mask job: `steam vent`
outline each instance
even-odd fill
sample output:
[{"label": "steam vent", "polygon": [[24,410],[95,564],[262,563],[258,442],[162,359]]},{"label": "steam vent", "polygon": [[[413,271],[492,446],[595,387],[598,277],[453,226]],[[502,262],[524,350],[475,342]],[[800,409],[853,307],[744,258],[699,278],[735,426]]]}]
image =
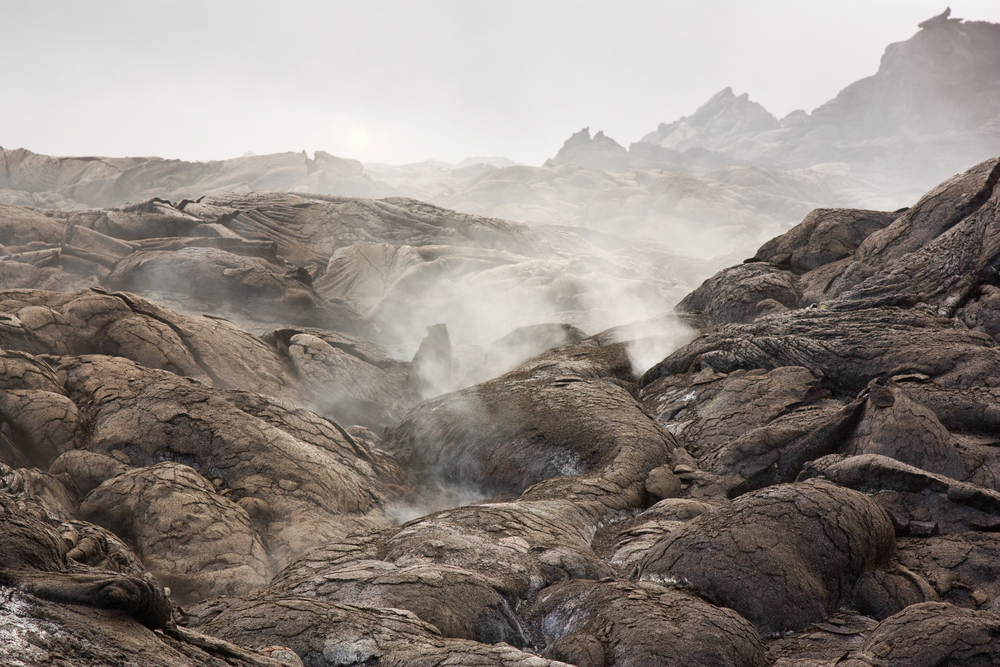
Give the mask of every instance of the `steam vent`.
[{"label": "steam vent", "polygon": [[775,117],[747,94],[725,87],[690,115],[662,125],[626,148],[601,131],[579,130],[541,167],[492,160],[470,164],[369,165],[316,150],[199,163],[159,158],[58,157],[0,148],[0,664],[13,667],[544,666],[910,667],[1000,664],[1000,25],[951,17],[947,10],[886,50],[876,74],[855,82],[817,109]]}]

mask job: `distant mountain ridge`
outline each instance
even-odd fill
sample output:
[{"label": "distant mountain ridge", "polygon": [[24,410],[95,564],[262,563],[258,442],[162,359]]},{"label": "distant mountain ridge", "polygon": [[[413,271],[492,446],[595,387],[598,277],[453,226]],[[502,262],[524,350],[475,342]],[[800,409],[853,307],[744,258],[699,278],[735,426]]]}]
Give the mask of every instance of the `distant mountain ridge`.
[{"label": "distant mountain ridge", "polygon": [[727,146],[740,136],[749,133],[767,132],[781,127],[781,123],[759,103],[750,101],[747,93],[736,96],[730,86],[714,95],[693,114],[669,124],[661,123],[657,130],[644,136],[640,142],[678,150],[697,148],[717,149],[721,146]]},{"label": "distant mountain ridge", "polygon": [[699,148],[719,152],[734,160],[744,160],[774,168],[805,168],[824,162],[843,162],[860,172],[888,172],[906,179],[918,179],[922,188],[1000,152],[1000,24],[950,18],[950,9],[920,24],[919,30],[911,39],[887,46],[877,73],[848,85],[838,95],[809,114],[798,110],[779,120],[744,94],[736,96],[730,88],[720,91],[694,113],[646,135],[638,142],[676,150]]},{"label": "distant mountain ridge", "polygon": [[913,38],[887,46],[876,74],[853,83],[811,113],[799,110],[779,119],[745,93],[723,89],[690,115],[664,124],[627,148],[602,132],[585,128],[571,136],[543,167],[517,165],[502,157],[472,157],[456,165],[432,161],[406,165],[367,164],[317,151],[314,156],[292,152],[201,163],[155,158],[58,158],[23,150],[0,150],[0,203],[55,209],[114,207],[154,197],[175,201],[230,192],[276,191],[374,198],[402,196],[467,213],[537,224],[568,226],[658,242],[678,253],[705,258],[750,251],[767,239],[786,230],[815,208],[840,207],[892,210],[908,204],[933,185],[1000,152],[1000,24],[952,19],[948,11],[921,23]]},{"label": "distant mountain ridge", "polygon": [[247,156],[219,161],[197,162],[161,158],[57,157],[37,154],[25,149],[7,150],[0,147],[0,203],[63,209],[116,206],[153,197],[175,200],[225,192],[275,191],[312,192],[350,196],[381,197],[394,195],[393,189],[376,183],[364,173],[360,161],[337,157],[317,150],[311,160],[304,152]]},{"label": "distant mountain ridge", "polygon": [[804,126],[812,128],[831,126],[858,139],[889,135],[906,135],[975,130],[1000,117],[1000,24],[949,18],[950,9],[942,14],[920,24],[920,29],[910,40],[888,45],[876,74],[849,85],[834,98],[814,111]]}]

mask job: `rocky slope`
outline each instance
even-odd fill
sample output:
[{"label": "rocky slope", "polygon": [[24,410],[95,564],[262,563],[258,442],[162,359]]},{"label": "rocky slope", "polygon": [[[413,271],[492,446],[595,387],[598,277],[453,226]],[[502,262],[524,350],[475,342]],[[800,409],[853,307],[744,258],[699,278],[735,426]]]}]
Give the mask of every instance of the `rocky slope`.
[{"label": "rocky slope", "polygon": [[8,206],[0,210],[0,527],[0,658],[11,665],[734,665],[975,665],[1000,663],[1000,488],[998,296],[1000,157],[942,182],[905,211],[822,209],[689,293],[669,315],[596,333],[552,319],[510,333],[483,350],[475,374],[460,366],[450,327],[432,326],[403,361],[388,302],[416,303],[463,281],[484,301],[498,284],[518,296],[547,292],[568,271],[643,282],[646,275],[574,235],[453,212],[417,202],[256,193],[72,213]]}]

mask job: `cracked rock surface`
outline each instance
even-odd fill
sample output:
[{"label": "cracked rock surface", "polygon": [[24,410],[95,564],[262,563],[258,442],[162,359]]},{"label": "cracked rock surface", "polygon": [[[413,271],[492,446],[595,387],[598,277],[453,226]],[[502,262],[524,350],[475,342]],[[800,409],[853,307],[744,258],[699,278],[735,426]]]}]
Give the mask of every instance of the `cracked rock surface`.
[{"label": "cracked rock surface", "polygon": [[701,515],[654,544],[639,565],[639,579],[683,581],[712,601],[740,612],[765,634],[804,629],[809,624],[826,620],[828,613],[847,601],[860,577],[882,564],[892,552],[895,537],[891,519],[885,511],[863,495],[830,483],[807,482],[772,487],[743,495],[725,507]]},{"label": "cracked rock surface", "polygon": [[[997,270],[998,160],[991,160],[945,182],[903,212],[819,209],[745,263],[719,273],[685,297],[675,313],[602,331],[582,325],[579,290],[546,255],[574,259],[590,278],[617,262],[561,232],[461,214],[405,199],[370,200],[274,193],[220,194],[175,204],[162,200],[62,215],[4,206],[0,303],[0,663],[31,666],[474,665],[510,667],[664,665],[986,665],[1000,661],[1000,362]],[[477,348],[439,321],[408,319],[465,289],[504,284],[516,301],[531,284],[551,295],[566,320],[515,322]]]}]

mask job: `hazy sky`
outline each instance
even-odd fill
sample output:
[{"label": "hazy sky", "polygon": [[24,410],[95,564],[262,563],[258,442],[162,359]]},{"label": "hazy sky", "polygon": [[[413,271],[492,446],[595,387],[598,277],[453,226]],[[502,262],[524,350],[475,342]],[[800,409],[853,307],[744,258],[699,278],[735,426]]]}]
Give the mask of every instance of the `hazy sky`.
[{"label": "hazy sky", "polygon": [[[323,150],[344,157],[397,164],[432,159],[456,162],[467,156],[504,155],[527,164],[540,164],[583,126],[604,132],[626,146],[663,123],[691,113],[714,93],[729,85],[780,117],[797,108],[814,109],[852,81],[875,73],[886,45],[912,37],[919,22],[943,11],[948,0],[719,0],[671,1],[501,0],[214,1],[0,0],[3,34],[0,47],[0,146],[56,155],[158,156],[201,161],[290,150]],[[951,0],[952,17],[1000,22],[999,0]]]}]

